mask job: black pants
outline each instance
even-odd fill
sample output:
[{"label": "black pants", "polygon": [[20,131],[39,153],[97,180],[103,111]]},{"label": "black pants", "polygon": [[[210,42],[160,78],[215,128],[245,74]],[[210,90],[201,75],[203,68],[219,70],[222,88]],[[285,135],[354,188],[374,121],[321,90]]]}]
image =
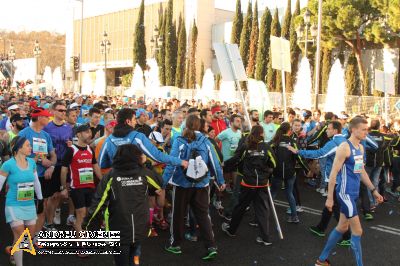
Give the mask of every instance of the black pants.
[{"label": "black pants", "polygon": [[[333,214],[337,222],[338,220],[339,222],[340,214],[340,206],[338,200],[337,202],[336,190],[336,186],[333,195],[333,199],[334,203],[332,208],[332,212],[331,212],[325,207],[323,208],[322,213],[321,219],[317,227],[321,232],[327,231],[326,230],[329,224],[331,218]],[[347,232],[343,234],[343,240],[349,240],[351,236],[351,233],[349,229]]]},{"label": "black pants", "polygon": [[115,247],[114,250],[120,252],[120,254],[115,254],[114,257],[115,265],[118,266],[133,266],[134,264],[134,256],[139,256],[140,258],[141,251],[141,247],[140,243],[133,243],[129,245],[122,245],[122,243],[120,247]]},{"label": "black pants", "polygon": [[392,168],[393,180],[392,187],[392,191],[395,192],[396,190],[400,185],[400,157],[394,157],[393,160]]},{"label": "black pants", "polygon": [[360,183],[360,197],[362,210],[364,215],[371,212],[371,204],[369,198],[368,192],[368,188],[361,182]]},{"label": "black pants", "polygon": [[260,231],[260,235],[264,241],[269,241],[269,204],[267,188],[248,188],[242,186],[240,191],[239,202],[235,207],[232,214],[232,219],[230,223],[229,231],[234,234],[239,226],[244,214],[247,207],[252,203],[254,208],[256,218],[256,222],[258,223]]},{"label": "black pants", "polygon": [[174,186],[173,190],[172,199],[173,204],[172,209],[172,216],[170,245],[175,246],[180,246],[181,243],[184,236],[184,218],[188,212],[188,205],[191,209],[199,226],[200,234],[204,239],[206,248],[215,247],[215,243],[214,234],[212,230],[211,222],[209,214],[209,187],[199,188],[185,188]]}]

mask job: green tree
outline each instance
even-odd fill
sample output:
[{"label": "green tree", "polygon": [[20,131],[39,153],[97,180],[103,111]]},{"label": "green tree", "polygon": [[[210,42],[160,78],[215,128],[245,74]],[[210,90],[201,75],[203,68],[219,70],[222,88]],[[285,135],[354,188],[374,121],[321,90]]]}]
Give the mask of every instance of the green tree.
[{"label": "green tree", "polygon": [[320,89],[321,87],[321,92],[322,94],[326,94],[328,85],[329,76],[332,64],[331,55],[331,50],[327,48],[323,48],[322,66],[321,84]]},{"label": "green tree", "polygon": [[252,24],[252,15],[253,17],[252,10],[252,3],[253,2],[249,1],[248,6],[247,13],[244,19],[243,26],[241,33],[240,40],[240,53],[244,66],[245,70],[247,67],[248,62],[249,58],[250,40],[250,39]]},{"label": "green tree", "polygon": [[258,16],[258,5],[257,0],[256,0],[253,15],[252,22],[252,26],[250,38],[250,50],[249,59],[246,71],[248,76],[248,77],[253,78],[254,76],[256,61],[257,52],[259,39],[259,35]]},{"label": "green tree", "polygon": [[165,53],[165,84],[168,86],[173,86],[174,84],[175,75],[176,57],[176,33],[174,28],[173,17],[173,0],[168,0],[168,6],[166,16],[166,21],[164,29]]},{"label": "green tree", "polygon": [[144,15],[144,0],[142,0],[141,3],[139,10],[138,19],[135,28],[134,46],[133,53],[133,66],[135,66],[137,62],[138,63],[140,67],[144,70],[146,66],[146,53],[145,36]]},{"label": "green tree", "polygon": [[235,43],[239,45],[237,46],[240,46],[240,38],[243,25],[243,15],[241,9],[241,1],[239,0],[237,0],[236,5],[236,11],[235,16],[233,22],[231,36],[231,43]]},{"label": "green tree", "polygon": [[[288,0],[287,3],[286,9],[282,24],[281,37],[282,37],[288,40],[290,39],[291,20],[292,16],[291,9],[291,0]],[[289,92],[293,91],[292,86],[291,77],[291,73],[289,73],[285,72],[286,91]]]},{"label": "green tree", "polygon": [[199,83],[200,87],[202,87],[204,75],[205,73],[205,68],[203,60],[201,63],[200,74],[200,78]]},{"label": "green tree", "polygon": [[[361,53],[364,48],[374,43],[376,44],[389,43],[396,38],[384,27],[382,27],[382,21],[386,21],[386,9],[389,13],[388,1],[377,0],[324,0],[322,7],[323,18],[322,23],[322,38],[324,46],[330,48],[338,47],[342,44],[346,45],[351,49],[355,56],[362,87],[366,86],[367,82],[367,74],[363,65]],[[307,5],[312,14],[312,21],[316,21],[318,12],[318,0],[310,0]],[[394,21],[399,20],[397,15],[397,18],[391,18],[390,23],[395,25]],[[364,91],[369,89],[367,88],[361,90]],[[301,23],[301,19],[297,20]],[[398,0],[393,1],[398,3]]]},{"label": "green tree", "polygon": [[190,72],[190,61],[188,57],[185,61],[185,88],[189,88]]},{"label": "green tree", "polygon": [[262,17],[261,21],[259,39],[259,46],[257,52],[257,57],[255,78],[258,80],[266,81],[267,68],[269,60],[270,37],[271,31],[272,16],[268,8],[266,8]]},{"label": "green tree", "polygon": [[297,43],[297,38],[296,29],[295,18],[300,15],[300,0],[296,0],[295,7],[295,9],[293,13],[290,25],[289,39],[290,43],[290,47],[291,67],[291,71],[290,78],[287,79],[287,84],[286,88],[288,92],[292,92],[294,89],[294,84],[296,83],[298,67],[300,54],[301,54],[301,51]]},{"label": "green tree", "polygon": [[[282,92],[282,82],[281,75],[278,74],[278,71],[272,68],[272,60],[269,60],[268,64],[267,77],[267,82],[268,88],[272,91]],[[273,18],[271,28],[271,35],[273,36],[277,36],[279,37],[281,33],[281,28],[280,26],[278,13],[278,9],[276,9]],[[270,47],[269,54],[269,58],[272,58],[272,52]]]},{"label": "green tree", "polygon": [[[159,13],[158,28],[158,34],[160,37],[163,36],[163,21],[164,23],[163,14],[163,8],[160,2],[160,7],[158,13]],[[160,58],[160,49],[156,49],[155,52],[155,57],[159,66],[161,65]]]},{"label": "green tree", "polygon": [[180,29],[178,35],[178,45],[177,60],[177,64],[175,80],[175,86],[181,88],[185,87],[184,86],[185,77],[186,63],[186,30],[184,20],[180,17],[179,21],[179,25],[178,28]]},{"label": "green tree", "polygon": [[189,75],[189,84],[188,88],[193,89],[197,88],[196,87],[196,55],[197,45],[198,29],[196,25],[196,21],[194,19],[191,34],[191,47],[189,63],[190,74]]},{"label": "green tree", "polygon": [[162,19],[162,23],[160,29],[159,28],[160,36],[160,37],[163,41],[158,53],[158,60],[159,70],[160,84],[162,85],[166,85],[166,78],[165,55],[166,53],[165,30],[167,15],[167,10],[168,12],[167,8],[164,12],[164,15],[159,18]]},{"label": "green tree", "polygon": [[356,57],[355,57],[353,53],[348,59],[346,68],[345,73],[345,80],[346,90],[348,95],[360,95],[360,91],[359,89],[360,85],[360,81],[358,77],[359,76]]}]

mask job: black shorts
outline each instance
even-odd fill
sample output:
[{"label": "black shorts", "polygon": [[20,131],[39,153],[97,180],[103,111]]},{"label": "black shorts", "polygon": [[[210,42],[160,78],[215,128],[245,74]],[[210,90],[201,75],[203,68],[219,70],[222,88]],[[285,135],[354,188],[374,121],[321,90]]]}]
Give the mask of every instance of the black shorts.
[{"label": "black shorts", "polygon": [[94,188],[79,188],[75,189],[71,188],[70,192],[70,196],[74,205],[75,209],[78,209],[86,207],[90,207],[91,203],[95,190]]},{"label": "black shorts", "polygon": [[60,178],[61,170],[61,166],[55,166],[51,179],[47,180],[46,180],[44,176],[38,178],[41,184],[41,186],[43,197],[45,199],[53,196],[55,192],[60,192],[61,181]]}]

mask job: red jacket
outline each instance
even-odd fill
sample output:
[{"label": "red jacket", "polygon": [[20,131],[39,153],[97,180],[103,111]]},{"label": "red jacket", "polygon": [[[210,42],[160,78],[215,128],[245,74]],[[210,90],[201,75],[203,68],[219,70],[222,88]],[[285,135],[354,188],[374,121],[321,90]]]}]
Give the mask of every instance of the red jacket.
[{"label": "red jacket", "polygon": [[215,131],[215,135],[218,136],[218,134],[225,130],[227,127],[226,123],[221,119],[217,119],[219,120],[213,120],[211,124],[211,125]]}]

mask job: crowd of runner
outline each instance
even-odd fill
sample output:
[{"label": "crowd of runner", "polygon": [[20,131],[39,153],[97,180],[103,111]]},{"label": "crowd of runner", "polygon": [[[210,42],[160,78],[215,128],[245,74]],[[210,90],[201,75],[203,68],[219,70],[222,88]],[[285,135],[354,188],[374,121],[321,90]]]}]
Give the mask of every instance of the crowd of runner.
[{"label": "crowd of runner", "polygon": [[[173,254],[181,254],[184,240],[197,242],[200,235],[206,248],[203,260],[213,259],[218,252],[213,230],[220,230],[214,227],[209,214],[214,208],[223,221],[221,230],[229,237],[234,237],[245,211],[254,208],[254,218],[249,224],[258,228],[257,244],[268,246],[272,244],[270,236],[271,201],[280,191],[284,192],[289,205],[286,223],[299,224],[303,203],[299,187],[303,182],[321,192],[321,203],[327,197],[321,220],[308,228],[315,235],[324,237],[332,213],[339,223],[329,236],[327,245],[315,265],[330,265],[327,256],[334,245],[352,246],[358,266],[362,264],[360,239],[362,227],[354,220],[360,210],[362,220],[372,220],[381,201],[386,201],[380,195],[400,196],[400,119],[387,124],[382,119],[360,115],[336,114],[314,110],[287,109],[287,116],[279,110],[268,110],[261,114],[256,110],[248,110],[250,121],[246,121],[243,105],[213,101],[204,105],[194,100],[182,102],[176,99],[161,99],[145,102],[143,98],[82,96],[65,94],[61,97],[40,96],[3,92],[0,97],[0,107],[3,113],[0,123],[0,190],[6,189],[5,217],[11,228],[15,243],[26,228],[31,232],[36,250],[42,248],[36,237],[40,231],[56,231],[58,226],[65,223],[77,232],[102,229],[122,232],[120,246],[115,248],[120,254],[114,256],[116,265],[139,265],[142,243],[148,237],[157,237],[160,230],[169,230],[170,238],[164,249]],[[22,251],[11,252],[13,244],[9,242],[10,264],[23,265]],[[69,207],[66,221],[61,220],[61,205],[67,201]],[[77,256],[84,257],[89,256],[82,250]]]}]

